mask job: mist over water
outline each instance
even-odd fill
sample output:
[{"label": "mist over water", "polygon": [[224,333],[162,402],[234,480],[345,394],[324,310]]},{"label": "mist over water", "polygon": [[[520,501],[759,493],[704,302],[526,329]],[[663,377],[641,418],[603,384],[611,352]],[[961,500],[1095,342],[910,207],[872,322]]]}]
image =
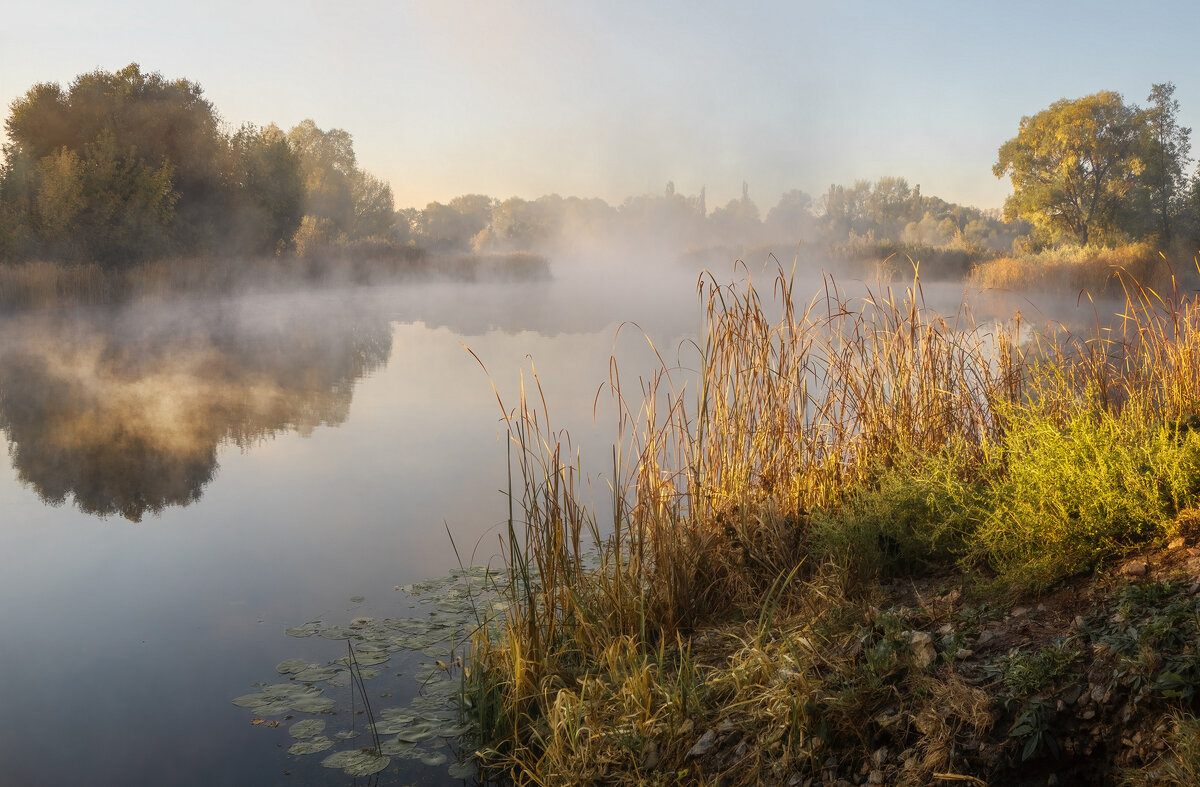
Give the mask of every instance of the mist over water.
[{"label": "mist over water", "polygon": [[[552,280],[482,284],[436,283],[314,289],[274,288],[225,298],[150,300],[113,307],[19,314],[0,319],[0,428],[8,441],[9,461],[0,468],[0,629],[0,662],[9,672],[0,686],[8,733],[0,742],[1,781],[44,784],[117,783],[173,763],[164,784],[346,783],[340,772],[320,768],[320,756],[289,757],[286,729],[250,728],[248,714],[229,702],[258,681],[273,681],[275,664],[294,656],[322,663],[338,656],[341,643],[285,637],[283,629],[313,620],[415,614],[393,587],[443,573],[457,565],[451,535],[465,562],[494,562],[507,513],[507,444],[497,394],[508,409],[540,384],[554,429],[567,429],[592,486],[599,519],[604,518],[617,416],[608,382],[616,356],[626,398],[635,401],[661,355],[682,386],[694,364],[704,310],[696,291],[700,270],[669,255],[590,249],[552,259]],[[1005,321],[1014,310],[1087,326],[1092,306],[968,293],[978,325]],[[730,259],[712,274],[718,283],[749,274],[768,301],[776,264],[791,272],[793,260],[762,255],[735,269]],[[397,703],[413,694],[412,664],[396,656],[378,687]],[[965,294],[961,283],[922,284],[927,306],[955,314]],[[444,780],[445,771],[396,760],[381,784]],[[798,297],[824,298],[823,268],[809,261],[795,269]],[[839,292],[854,299],[880,288],[838,277]],[[912,282],[901,276],[892,284],[899,294]]]},{"label": "mist over water", "polygon": [[[346,623],[354,616],[415,614],[393,587],[444,573],[457,564],[448,529],[466,562],[493,561],[506,512],[506,441],[491,381],[510,408],[534,364],[556,422],[599,459],[615,434],[598,396],[614,349],[644,361],[646,342],[636,331],[614,338],[622,320],[638,320],[664,344],[675,344],[698,324],[693,284],[619,295],[639,266],[632,262],[617,270],[565,269],[554,282],[408,285],[265,291],[228,298],[154,300],[113,307],[19,314],[0,319],[0,425],[10,449],[0,475],[0,628],[0,659],[11,672],[0,684],[10,732],[0,743],[4,782],[49,784],[124,783],[131,774],[155,774],[166,758],[174,765],[164,784],[345,783],[340,772],[320,768],[320,757],[288,757],[286,729],[250,728],[249,715],[230,700],[275,677],[274,664],[295,656],[322,663],[338,656],[341,643],[284,637],[283,629],[315,619]],[[413,694],[412,665],[395,656],[378,689],[400,701]],[[398,783],[444,779],[444,770],[399,761]],[[63,751],[66,730],[87,729]],[[487,365],[492,382],[464,344]]]}]

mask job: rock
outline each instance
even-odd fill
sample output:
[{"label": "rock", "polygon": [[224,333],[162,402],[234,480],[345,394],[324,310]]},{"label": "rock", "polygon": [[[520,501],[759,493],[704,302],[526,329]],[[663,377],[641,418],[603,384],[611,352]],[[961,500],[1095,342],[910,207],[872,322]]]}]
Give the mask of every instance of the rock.
[{"label": "rock", "polygon": [[1017,607],[1012,610],[1009,616],[1013,618],[1024,617],[1029,612],[1029,608],[1023,606],[1021,607]]},{"label": "rock", "polygon": [[1070,688],[1063,696],[1063,702],[1067,705],[1075,705],[1084,695],[1084,689],[1082,685],[1077,684]]},{"label": "rock", "polygon": [[703,734],[689,750],[685,756],[688,760],[702,757],[709,753],[716,744],[717,736],[715,730],[709,729]]},{"label": "rock", "polygon": [[1168,550],[1177,550],[1187,545],[1187,539],[1183,536],[1178,536],[1170,541],[1168,545]]},{"label": "rock", "polygon": [[876,766],[881,766],[887,762],[890,753],[888,747],[884,746],[879,748],[872,753],[872,760]]},{"label": "rock", "polygon": [[655,741],[649,741],[644,748],[644,754],[641,766],[643,770],[652,770],[657,767],[660,761],[660,756]]},{"label": "rock", "polygon": [[960,648],[955,655],[956,658],[961,660],[970,658],[974,655],[974,651],[970,649]]},{"label": "rock", "polygon": [[1148,567],[1146,561],[1142,559],[1133,559],[1126,562],[1122,568],[1122,573],[1128,576],[1142,576],[1146,574]]},{"label": "rock", "polygon": [[884,782],[884,773],[880,770],[871,770],[868,776],[867,783],[871,785],[882,785]]},{"label": "rock", "polygon": [[1097,703],[1102,703],[1107,695],[1107,690],[1102,685],[1096,684],[1092,684],[1090,690],[1090,696],[1093,701]]},{"label": "rock", "polygon": [[933,646],[931,637],[928,633],[921,631],[910,631],[908,635],[909,644],[912,650],[914,663],[919,669],[924,669],[936,659],[936,651]]}]

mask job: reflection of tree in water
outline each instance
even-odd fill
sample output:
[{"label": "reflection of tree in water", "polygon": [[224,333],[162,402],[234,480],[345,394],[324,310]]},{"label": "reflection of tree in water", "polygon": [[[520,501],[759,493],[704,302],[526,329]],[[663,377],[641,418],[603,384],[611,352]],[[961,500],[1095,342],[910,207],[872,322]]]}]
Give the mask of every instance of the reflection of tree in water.
[{"label": "reflection of tree in water", "polygon": [[336,314],[295,313],[251,320],[224,317],[188,331],[146,331],[132,338],[112,320],[81,322],[26,320],[0,328],[0,427],[8,436],[10,457],[22,481],[32,485],[45,502],[60,506],[70,494],[81,511],[102,516],[118,514],[136,522],[146,513],[196,501],[217,470],[217,446],[226,440],[244,448],[288,429],[307,434],[321,424],[338,425],[347,419],[355,381],[387,362],[391,347],[390,325],[384,320],[340,311]]}]

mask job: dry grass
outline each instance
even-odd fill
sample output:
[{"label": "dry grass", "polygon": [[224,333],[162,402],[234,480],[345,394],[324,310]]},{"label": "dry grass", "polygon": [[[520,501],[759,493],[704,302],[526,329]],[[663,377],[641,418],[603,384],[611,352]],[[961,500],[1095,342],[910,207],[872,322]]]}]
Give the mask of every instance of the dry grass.
[{"label": "dry grass", "polygon": [[[1171,450],[1192,451],[1188,440],[1157,440],[1162,456],[1146,457],[1148,435],[1189,430],[1200,399],[1200,313],[1176,288],[1164,296],[1123,277],[1128,304],[1116,327],[1084,339],[1066,336],[1018,348],[1008,330],[983,333],[964,310],[951,321],[923,308],[919,280],[899,296],[890,289],[852,301],[831,282],[805,309],[795,306],[792,277],[780,269],[767,304],[750,278],[729,287],[701,278],[708,326],[691,354],[661,366],[628,397],[614,360],[608,387],[621,412],[613,455],[613,520],[600,524],[580,499],[587,477],[564,432],[553,429],[535,369],[515,408],[500,403],[512,441],[512,505],[508,535],[509,611],[475,642],[472,691],[483,722],[483,759],[495,771],[524,784],[572,780],[637,783],[723,779],[731,785],[783,781],[799,773],[817,776],[824,762],[886,771],[897,783],[918,784],[961,774],[960,743],[985,735],[993,721],[986,696],[918,653],[910,631],[872,606],[870,586],[849,556],[815,551],[813,519],[819,513],[826,533],[859,517],[849,550],[888,549],[891,536],[871,524],[890,520],[887,489],[906,491],[924,512],[911,527],[936,530],[953,518],[957,551],[969,568],[993,564],[1014,582],[1040,586],[1165,533],[1163,524],[1200,494],[1172,465]],[[1133,480],[1147,460],[1167,467],[1144,511],[1146,522],[1085,554],[1060,548],[1097,520],[1076,516],[1057,494],[1075,495],[1084,504],[1128,506],[1119,489],[1091,490],[1091,481],[1113,486],[1097,466]],[[1053,467],[1037,469],[1048,440],[1028,440],[1030,423],[1095,454],[1071,463],[1069,451],[1050,452]],[[868,730],[882,730],[905,747],[905,757],[872,765]],[[1015,527],[1023,521],[1044,521],[1063,533]],[[717,754],[694,753],[711,731]],[[1060,480],[1022,487],[1021,477],[1053,478]],[[1032,579],[1020,572],[1026,563],[1038,569]]]},{"label": "dry grass", "polygon": [[[584,694],[616,641],[647,659],[715,617],[792,597],[789,585],[809,587],[804,564],[809,510],[835,504],[847,490],[867,481],[876,469],[909,454],[937,451],[950,444],[978,445],[997,428],[991,402],[1015,393],[1013,349],[1000,337],[981,335],[963,314],[956,326],[922,308],[919,281],[899,298],[891,290],[852,303],[830,281],[823,296],[801,311],[795,310],[791,277],[780,269],[773,284],[777,303],[765,307],[750,277],[740,286],[719,286],[709,277],[700,284],[709,326],[688,368],[666,363],[642,385],[636,407],[626,398],[615,362],[609,388],[619,404],[621,445],[614,452],[614,522],[601,527],[579,500],[584,469],[570,461],[569,438],[553,429],[537,380],[512,411],[502,405],[513,446],[514,507],[508,547],[513,601],[501,640],[481,639],[475,655],[495,762],[512,774],[544,774],[545,759],[564,756],[552,746],[551,719],[564,720],[565,697]],[[593,543],[600,551],[594,560],[584,554]]]},{"label": "dry grass", "polygon": [[1168,284],[1172,273],[1168,260],[1149,243],[1139,242],[1113,248],[1071,246],[1048,249],[1015,257],[1007,256],[977,263],[971,272],[969,282],[974,287],[1021,291],[1060,292],[1077,293],[1085,290],[1096,296],[1108,294],[1121,295],[1121,285],[1118,273],[1153,286]]}]

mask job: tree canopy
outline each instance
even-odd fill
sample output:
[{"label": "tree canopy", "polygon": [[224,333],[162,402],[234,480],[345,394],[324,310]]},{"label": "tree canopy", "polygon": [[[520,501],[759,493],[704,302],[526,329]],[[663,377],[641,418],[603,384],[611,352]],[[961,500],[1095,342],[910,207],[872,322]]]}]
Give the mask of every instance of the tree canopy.
[{"label": "tree canopy", "polygon": [[1074,100],[1062,99],[1035,115],[1021,119],[1017,136],[1001,145],[993,172],[998,177],[1010,176],[1014,191],[1005,204],[1005,218],[1029,220],[1038,242],[1111,242],[1154,235],[1161,241],[1170,240],[1175,216],[1182,206],[1183,175],[1188,159],[1190,130],[1177,125],[1178,104],[1173,98],[1173,84],[1154,85],[1147,110],[1125,103],[1120,94],[1106,90]]},{"label": "tree canopy", "polygon": [[260,128],[248,124],[231,133],[224,133],[219,116],[198,85],[185,79],[170,80],[132,64],[114,73],[99,70],[78,76],[66,89],[55,83],[37,84],[12,103],[5,127],[8,137],[0,173],[0,259],[39,257],[69,261],[93,261],[116,268],[161,255],[272,254],[292,248],[303,225],[318,226],[332,239],[354,239],[391,233],[395,215],[390,186],[358,168],[350,135],[339,128],[324,132],[308,119],[286,134],[273,124]]}]

